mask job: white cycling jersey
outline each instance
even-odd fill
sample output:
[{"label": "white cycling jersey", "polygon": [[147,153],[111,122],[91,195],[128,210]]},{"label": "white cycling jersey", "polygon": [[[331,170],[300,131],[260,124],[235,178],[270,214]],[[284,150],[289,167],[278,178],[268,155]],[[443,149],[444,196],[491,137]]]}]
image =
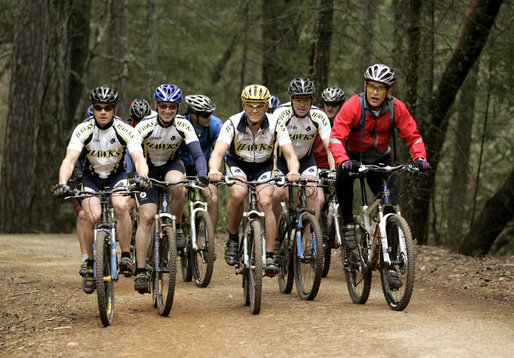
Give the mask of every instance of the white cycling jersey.
[{"label": "white cycling jersey", "polygon": [[140,136],[137,133],[134,128],[124,122],[118,117],[114,118],[111,125],[104,129],[99,128],[96,124],[94,117],[91,117],[77,125],[73,133],[71,139],[67,148],[81,152],[85,148],[85,162],[84,173],[104,179],[110,175],[124,169],[124,155],[127,148],[130,153],[142,149]]},{"label": "white cycling jersey", "polygon": [[199,140],[191,123],[183,115],[177,115],[170,126],[164,128],[159,122],[157,112],[144,118],[136,127],[136,129],[143,140],[143,145],[145,156],[149,162],[155,166],[159,166],[163,165],[170,160],[174,159],[177,154],[178,157],[178,150],[182,142],[185,141],[186,145],[190,143]]},{"label": "white cycling jersey", "polygon": [[277,120],[285,123],[288,132],[296,154],[299,160],[311,154],[316,137],[319,134],[322,140],[330,137],[331,128],[329,120],[326,114],[321,110],[318,107],[312,106],[306,116],[302,118],[297,117],[294,113],[291,103],[289,103],[277,108],[273,115],[277,117]]},{"label": "white cycling jersey", "polygon": [[247,124],[246,113],[243,111],[230,117],[223,125],[217,140],[226,143],[230,145],[227,155],[233,158],[252,163],[261,163],[272,158],[274,149],[275,141],[280,146],[291,143],[287,130],[283,122],[277,121],[276,117],[272,115],[266,114],[255,136],[252,133]]}]

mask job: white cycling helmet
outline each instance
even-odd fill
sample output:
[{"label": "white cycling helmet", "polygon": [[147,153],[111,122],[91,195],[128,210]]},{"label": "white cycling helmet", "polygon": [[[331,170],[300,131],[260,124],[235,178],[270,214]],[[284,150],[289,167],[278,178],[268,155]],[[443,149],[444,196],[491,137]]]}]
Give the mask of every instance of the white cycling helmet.
[{"label": "white cycling helmet", "polygon": [[396,79],[395,77],[395,73],[393,69],[383,64],[375,64],[368,67],[364,74],[364,78],[366,81],[370,80],[386,84],[386,85],[390,86],[394,85]]}]

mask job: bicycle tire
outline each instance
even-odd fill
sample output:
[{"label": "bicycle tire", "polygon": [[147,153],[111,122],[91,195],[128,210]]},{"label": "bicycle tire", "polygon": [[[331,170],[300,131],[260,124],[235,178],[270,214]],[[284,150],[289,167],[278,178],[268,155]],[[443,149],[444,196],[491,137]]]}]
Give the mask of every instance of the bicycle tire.
[{"label": "bicycle tire", "polygon": [[[327,277],[328,273],[330,269],[331,261],[331,250],[330,241],[334,237],[335,233],[332,227],[328,227],[327,219],[328,215],[327,205],[325,205],[320,216],[319,223],[323,233],[324,233],[323,240],[325,250],[324,253],[324,257],[322,275],[323,278]],[[330,203],[327,204],[330,205]]]},{"label": "bicycle tire", "polygon": [[[294,265],[295,277],[297,291],[300,297],[305,300],[313,300],[317,295],[321,282],[324,256],[324,252],[321,229],[318,221],[313,214],[305,214],[302,219],[303,225],[301,236],[301,242],[302,246],[300,249],[303,254],[303,258],[298,257],[298,243],[296,240],[294,253],[295,259]],[[306,229],[310,230],[309,235],[306,235]]]},{"label": "bicycle tire", "polygon": [[156,287],[154,284],[156,280],[156,272],[157,272],[155,268],[155,247],[153,235],[151,241],[151,242],[149,247],[146,262],[147,268],[149,270],[150,276],[150,281],[149,283],[152,295],[152,302],[154,307],[156,308],[157,306],[157,292]]},{"label": "bicycle tire", "polygon": [[263,242],[265,239],[263,224],[260,220],[253,220],[250,224],[250,231],[248,237],[248,243],[249,265],[250,263],[248,278],[248,286],[251,310],[253,314],[258,314],[260,311],[262,291],[263,263]]},{"label": "bicycle tire", "polygon": [[322,278],[326,278],[328,274],[330,268],[331,262],[331,249],[329,246],[329,245],[328,241],[324,240],[324,256],[322,274]]},{"label": "bicycle tire", "polygon": [[159,267],[160,271],[156,272],[156,279],[154,284],[157,292],[157,308],[160,316],[168,316],[171,310],[173,302],[176,282],[177,262],[177,250],[175,234],[175,230],[170,226],[162,226],[163,233],[160,244],[159,261]]},{"label": "bicycle tire", "polygon": [[178,253],[179,257],[180,257],[181,269],[182,278],[184,282],[191,282],[193,277],[191,257],[192,252],[191,249],[191,240],[190,223],[187,219],[185,215],[183,215],[182,226],[183,234],[186,238],[187,242],[185,248]]},{"label": "bicycle tire", "polygon": [[287,222],[288,224],[288,213],[282,212],[279,218],[277,229],[277,236],[275,240],[276,249],[275,256],[275,261],[277,262],[279,271],[278,274],[278,281],[280,292],[287,294],[291,293],[294,281],[294,265],[292,249],[288,238],[289,232]]},{"label": "bicycle tire", "polygon": [[198,210],[195,215],[196,240],[198,249],[196,252],[191,248],[190,255],[192,270],[196,285],[203,288],[207,287],[211,279],[214,266],[215,256],[214,228],[210,217],[207,211],[201,210]]},{"label": "bicycle tire", "polygon": [[139,222],[139,217],[136,210],[134,209],[135,213],[131,214],[133,215],[132,220],[132,227],[130,252],[130,256],[135,265],[136,270],[137,268],[137,261],[136,256],[137,258],[136,247],[136,234]]},{"label": "bicycle tire", "polygon": [[109,234],[105,231],[98,231],[95,247],[96,247],[95,266],[96,277],[95,281],[96,285],[99,313],[101,321],[104,326],[108,326],[112,324],[114,312],[114,282],[111,273],[111,253],[109,241]]},{"label": "bicycle tire", "polygon": [[[379,266],[383,292],[387,303],[392,310],[401,311],[405,309],[410,301],[414,286],[415,272],[415,250],[410,228],[408,224],[404,218],[397,214],[394,214],[386,218],[386,231],[389,255],[391,259],[391,266],[386,266],[381,248],[380,253],[380,264]],[[388,272],[393,268],[397,273],[399,278],[402,282],[402,286],[398,288],[391,288],[388,279]],[[400,233],[399,228],[402,232],[405,240],[405,252],[401,251],[399,243],[400,237]]]},{"label": "bicycle tire", "polygon": [[354,304],[363,304],[367,302],[370,293],[372,278],[372,272],[370,268],[367,241],[367,233],[363,226],[362,218],[356,217],[355,222],[357,226],[356,235],[358,246],[352,250],[348,250],[344,244],[341,247],[341,251],[343,262],[343,266],[349,294]]}]

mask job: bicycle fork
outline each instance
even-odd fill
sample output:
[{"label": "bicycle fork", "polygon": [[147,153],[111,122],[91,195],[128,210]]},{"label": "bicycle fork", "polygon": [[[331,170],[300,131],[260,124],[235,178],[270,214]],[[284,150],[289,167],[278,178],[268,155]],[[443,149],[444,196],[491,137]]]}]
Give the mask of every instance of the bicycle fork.
[{"label": "bicycle fork", "polygon": [[[115,240],[113,239],[115,234],[115,229],[110,230],[106,228],[102,228],[94,231],[93,252],[93,258],[95,263],[94,266],[94,276],[96,279],[97,275],[96,265],[97,259],[97,249],[96,245],[97,239],[97,234],[102,231],[106,232],[109,238],[109,244],[111,256],[111,270],[110,275],[103,278],[105,282],[111,281],[115,281],[118,279],[117,268],[117,245]],[[98,248],[103,250],[103,248]]]},{"label": "bicycle fork", "polygon": [[[306,212],[302,212],[304,213],[300,213],[296,230],[297,255],[300,259],[304,260],[304,254],[302,248],[302,231],[304,227],[303,224],[303,216],[308,213]],[[313,232],[312,231],[313,241],[312,239],[313,245],[313,252],[315,256],[317,254],[317,250],[315,237],[315,233]]]},{"label": "bicycle fork", "polygon": [[[389,249],[387,237],[386,228],[387,219],[391,216],[397,214],[389,213],[382,217],[379,223],[381,240],[382,252],[385,263],[389,265],[392,263],[391,258],[389,254]],[[406,263],[408,261],[408,257],[406,255],[406,250],[405,237],[403,232],[399,226],[397,227],[399,238],[400,252],[404,255]]]}]

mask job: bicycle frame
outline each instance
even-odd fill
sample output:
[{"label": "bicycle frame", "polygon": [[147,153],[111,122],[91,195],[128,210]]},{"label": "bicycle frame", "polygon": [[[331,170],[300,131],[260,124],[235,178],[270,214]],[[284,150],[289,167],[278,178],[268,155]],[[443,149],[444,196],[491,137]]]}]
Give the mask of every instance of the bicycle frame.
[{"label": "bicycle frame", "polygon": [[201,188],[194,183],[192,180],[187,186],[188,190],[188,201],[187,203],[189,207],[190,217],[191,243],[194,251],[198,251],[197,239],[196,230],[196,223],[195,214],[199,211],[203,211],[208,212],[208,206],[207,202],[203,201],[203,198],[200,192]]},{"label": "bicycle frame", "polygon": [[[100,197],[102,210],[101,215],[101,219],[99,223],[94,226],[93,255],[94,259],[96,263],[96,244],[97,236],[100,231],[104,231],[108,233],[111,253],[111,276],[107,277],[104,277],[104,281],[115,281],[118,279],[117,266],[117,246],[115,238],[116,238],[116,220],[113,209],[110,202],[110,195],[101,195]],[[94,264],[94,277],[97,278],[96,266]]]},{"label": "bicycle frame", "polygon": [[[365,173],[377,166],[372,166],[360,165],[358,174],[360,183],[362,204],[361,212],[363,217],[363,221],[364,227],[368,234],[367,240],[368,242],[368,247],[373,247],[376,233],[376,227],[378,225],[380,236],[380,240],[383,257],[386,264],[391,264],[391,260],[388,251],[389,250],[386,231],[386,226],[387,218],[394,214],[400,214],[400,210],[399,205],[392,205],[390,199],[390,192],[388,188],[388,180],[382,178],[383,182],[381,192],[376,196],[371,205],[367,206],[367,195],[365,185]],[[382,167],[384,172],[389,172],[394,173],[394,171],[405,168],[401,165],[394,167],[388,166]],[[405,252],[405,240],[404,235],[399,227],[400,241],[400,247],[403,252]],[[376,225],[372,225],[371,215],[377,209],[377,221]],[[394,208],[394,212],[384,214],[384,206],[389,206]],[[370,261],[373,261],[373,256]]]},{"label": "bicycle frame", "polygon": [[[163,232],[162,227],[171,225],[175,228],[175,216],[168,213],[168,193],[167,188],[160,188],[159,192],[158,209],[156,214],[154,217],[154,259],[155,261],[153,269],[157,272],[160,272],[160,257],[159,253],[160,245],[159,243]],[[165,223],[163,219],[168,219],[172,224]]]}]

